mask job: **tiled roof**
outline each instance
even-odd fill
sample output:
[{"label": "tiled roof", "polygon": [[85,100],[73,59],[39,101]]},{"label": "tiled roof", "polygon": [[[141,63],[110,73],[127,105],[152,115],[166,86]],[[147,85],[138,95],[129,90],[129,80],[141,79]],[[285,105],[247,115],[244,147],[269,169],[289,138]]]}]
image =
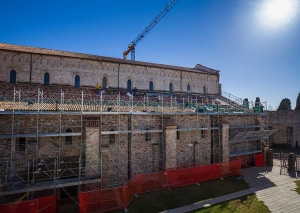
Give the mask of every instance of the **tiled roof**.
[{"label": "tiled roof", "polygon": [[195,68],[191,68],[176,66],[160,64],[152,63],[137,61],[127,60],[116,58],[86,54],[70,52],[57,50],[53,50],[44,48],[39,48],[27,46],[14,45],[10,44],[0,43],[0,50],[6,50],[20,52],[30,53],[41,54],[59,56],[77,58],[94,60],[106,62],[111,62],[123,64],[136,65],[152,67],[167,69],[171,69],[176,70],[192,72],[204,73],[212,75],[219,75],[219,71],[210,68],[204,67],[203,68],[196,65],[196,67]]}]

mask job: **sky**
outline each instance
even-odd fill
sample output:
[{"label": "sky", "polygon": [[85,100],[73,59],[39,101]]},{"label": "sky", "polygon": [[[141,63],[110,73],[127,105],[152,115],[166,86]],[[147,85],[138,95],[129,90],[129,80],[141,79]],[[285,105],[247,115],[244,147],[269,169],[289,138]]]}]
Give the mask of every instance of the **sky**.
[{"label": "sky", "polygon": [[[194,67],[197,63],[220,71],[220,81],[223,91],[243,99],[247,98],[254,101],[257,96],[262,102],[266,101],[269,109],[276,110],[283,98],[289,98],[294,109],[300,89],[300,0],[180,0],[169,12],[137,45],[135,59],[139,61],[158,63],[186,67]],[[120,58],[130,42],[134,40],[164,7],[171,0],[25,0],[0,0],[1,11],[0,16],[0,42],[21,45]],[[274,8],[274,1],[279,2],[279,7]]]}]

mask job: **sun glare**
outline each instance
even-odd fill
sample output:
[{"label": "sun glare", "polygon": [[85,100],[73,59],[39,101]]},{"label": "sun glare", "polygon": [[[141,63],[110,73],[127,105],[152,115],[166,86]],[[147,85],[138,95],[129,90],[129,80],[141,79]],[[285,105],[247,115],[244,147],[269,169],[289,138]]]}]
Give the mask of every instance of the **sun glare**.
[{"label": "sun glare", "polygon": [[261,8],[261,14],[260,18],[265,25],[272,26],[279,26],[288,23],[293,17],[296,14],[298,5],[298,0],[265,0]]}]

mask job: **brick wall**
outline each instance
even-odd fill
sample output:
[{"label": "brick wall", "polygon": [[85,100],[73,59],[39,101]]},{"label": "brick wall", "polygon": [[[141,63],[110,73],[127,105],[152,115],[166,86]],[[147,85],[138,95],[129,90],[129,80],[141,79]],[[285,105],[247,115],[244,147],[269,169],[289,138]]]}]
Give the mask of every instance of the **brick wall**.
[{"label": "brick wall", "polygon": [[97,81],[101,86],[103,77],[107,78],[108,87],[118,87],[118,73],[119,75],[119,84],[121,88],[127,88],[127,80],[131,79],[133,88],[143,89],[148,90],[150,80],[154,85],[154,90],[169,91],[169,83],[173,83],[173,92],[187,92],[187,85],[190,85],[190,91],[193,93],[203,93],[203,86],[206,86],[207,93],[214,94],[219,94],[219,87],[218,76],[201,73],[159,68],[160,67],[150,67],[139,65],[121,64],[113,62],[104,62],[93,60],[37,54],[23,53],[0,50],[0,81],[9,82],[10,78],[10,71],[14,69],[17,73],[17,83],[23,82],[27,84],[30,80],[30,71],[32,68],[31,77],[31,83],[43,84],[44,80],[44,75],[47,71],[50,75],[50,84],[57,84],[74,86],[75,82],[75,76],[79,74],[81,86],[89,86],[94,87]]}]

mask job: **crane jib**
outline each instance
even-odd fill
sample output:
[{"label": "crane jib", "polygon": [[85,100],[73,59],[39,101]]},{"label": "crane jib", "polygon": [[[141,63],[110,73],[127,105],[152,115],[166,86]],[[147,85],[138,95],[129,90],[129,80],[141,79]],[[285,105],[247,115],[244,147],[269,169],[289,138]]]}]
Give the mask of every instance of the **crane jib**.
[{"label": "crane jib", "polygon": [[130,43],[127,50],[123,52],[123,58],[126,59],[128,53],[131,52],[132,54],[131,60],[135,60],[135,47],[150,31],[160,20],[164,17],[179,0],[171,0],[164,8],[154,19],[137,37],[137,38]]}]

